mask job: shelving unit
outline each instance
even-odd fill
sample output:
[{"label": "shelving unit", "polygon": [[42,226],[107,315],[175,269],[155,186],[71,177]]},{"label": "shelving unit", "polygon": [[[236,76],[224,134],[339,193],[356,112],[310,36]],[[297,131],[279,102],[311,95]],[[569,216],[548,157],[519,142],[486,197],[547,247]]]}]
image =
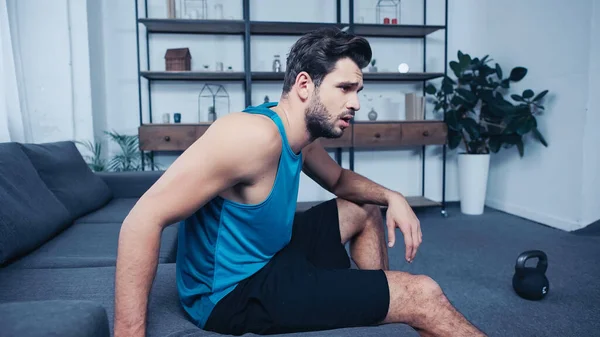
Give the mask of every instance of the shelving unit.
[{"label": "shelving unit", "polygon": [[[138,11],[138,0],[136,1],[139,101],[139,134],[141,151],[183,151],[205,132],[210,123],[184,124],[157,124],[152,122],[151,86],[154,81],[187,81],[242,82],[245,93],[245,106],[251,105],[252,83],[257,82],[283,82],[284,73],[268,72],[205,72],[191,71],[179,72],[151,70],[148,40],[150,34],[188,34],[239,35],[243,37],[244,69],[251,70],[250,49],[251,37],[256,35],[287,36],[299,36],[318,28],[329,26],[347,30],[352,33],[366,37],[423,39],[423,72],[396,73],[382,72],[365,72],[363,78],[365,82],[370,81],[393,83],[410,82],[423,84],[423,95],[425,95],[425,82],[446,76],[446,66],[443,72],[427,72],[426,67],[427,48],[426,37],[442,29],[445,33],[444,46],[444,65],[447,65],[447,42],[448,0],[445,1],[445,18],[444,25],[427,25],[427,0],[423,0],[423,25],[404,25],[358,24],[354,23],[354,0],[348,0],[349,8],[349,23],[341,23],[341,0],[337,0],[337,23],[305,22],[271,22],[250,20],[250,0],[241,0],[243,7],[243,20],[209,20],[163,19],[148,18],[148,0],[144,0],[144,17],[140,17]],[[337,163],[342,164],[342,150],[348,150],[350,170],[354,170],[354,151],[400,148],[422,146],[422,195],[408,197],[410,204],[414,207],[440,206],[442,215],[446,215],[445,187],[446,183],[446,147],[447,125],[441,120],[425,120],[423,121],[378,121],[370,122],[354,121],[343,137],[336,139],[323,139],[322,143],[328,149],[335,151]],[[435,144],[443,146],[442,203],[425,198],[425,146]],[[139,25],[146,27],[146,70],[141,69]],[[141,79],[148,80],[148,105],[149,123],[144,125]],[[309,206],[313,203],[300,203],[298,210]]]}]

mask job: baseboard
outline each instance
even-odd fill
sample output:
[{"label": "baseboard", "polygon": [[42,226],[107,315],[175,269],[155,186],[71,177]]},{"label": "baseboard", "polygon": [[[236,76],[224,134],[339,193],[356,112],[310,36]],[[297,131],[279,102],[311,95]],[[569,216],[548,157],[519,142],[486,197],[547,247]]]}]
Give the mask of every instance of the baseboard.
[{"label": "baseboard", "polygon": [[581,224],[559,217],[549,214],[537,212],[514,204],[500,201],[495,199],[487,198],[485,203],[489,207],[527,219],[552,227],[567,231],[571,231],[579,229],[583,227]]}]

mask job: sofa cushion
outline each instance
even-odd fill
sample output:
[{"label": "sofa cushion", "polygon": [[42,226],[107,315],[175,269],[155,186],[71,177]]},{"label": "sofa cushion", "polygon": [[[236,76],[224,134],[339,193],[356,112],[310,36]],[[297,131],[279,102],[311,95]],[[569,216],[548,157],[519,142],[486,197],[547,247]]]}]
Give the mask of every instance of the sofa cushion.
[{"label": "sofa cushion", "polygon": [[[97,268],[51,269],[44,269],[0,270],[0,302],[20,300],[27,301],[60,299],[65,300],[78,300],[83,299],[96,302],[103,306],[106,310],[110,326],[110,331],[113,331],[114,309],[114,289],[115,267],[99,267]],[[199,329],[188,319],[179,302],[176,286],[176,264],[159,264],[156,275],[149,298],[148,311],[147,336],[189,337],[222,336],[217,334]],[[280,337],[295,336],[308,336],[312,337],[323,336],[341,337],[346,336],[352,337],[401,336],[418,336],[417,332],[409,326],[402,324],[389,324],[375,327],[349,328],[315,332],[275,335]],[[254,334],[246,334],[243,336],[258,336]]]},{"label": "sofa cushion", "polygon": [[40,144],[21,144],[24,151],[30,159],[42,179],[48,187],[65,206],[75,219],[103,206],[112,198],[111,191],[101,178],[95,175],[88,166],[72,141],[59,142]]},{"label": "sofa cushion", "polygon": [[139,199],[137,198],[116,198],[109,201],[110,202],[101,208],[83,216],[75,220],[75,223],[91,223],[114,222],[123,222],[133,207]]},{"label": "sofa cushion", "polygon": [[110,188],[114,198],[139,198],[161,177],[164,171],[128,171],[124,172],[97,172],[96,175],[103,179],[103,180]]},{"label": "sofa cushion", "polygon": [[51,238],[58,232],[66,227],[72,222],[68,211],[46,186],[25,154],[17,143],[0,143],[0,265],[31,251]]},{"label": "sofa cushion", "polygon": [[53,300],[47,301],[15,302],[0,304],[0,324],[3,336],[36,337],[56,336],[67,337],[110,337],[108,320],[105,309],[98,304],[87,301],[68,301]]},{"label": "sofa cushion", "polygon": [[[79,223],[73,225],[35,251],[9,265],[7,268],[70,268],[104,266],[116,266],[118,240],[121,223]],[[164,263],[175,262],[177,245],[177,226],[173,225],[167,227],[163,230],[159,255],[159,262]]]},{"label": "sofa cushion", "polygon": [[[95,302],[103,306],[106,310],[111,331],[113,332],[115,267],[98,267],[94,268],[0,270],[0,302],[21,301],[53,300],[57,299],[66,300],[79,300],[83,299]],[[180,305],[176,288],[175,264],[159,264],[149,299],[148,308],[148,321],[147,336],[165,337],[172,333],[187,331],[203,332],[200,336],[219,336],[215,334],[202,331],[189,321]]]}]

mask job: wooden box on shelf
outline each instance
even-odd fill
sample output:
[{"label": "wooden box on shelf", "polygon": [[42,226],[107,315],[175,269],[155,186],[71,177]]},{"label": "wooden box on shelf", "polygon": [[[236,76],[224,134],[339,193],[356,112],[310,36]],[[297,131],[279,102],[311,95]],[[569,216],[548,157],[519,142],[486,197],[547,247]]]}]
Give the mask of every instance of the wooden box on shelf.
[{"label": "wooden box on shelf", "polygon": [[166,71],[191,71],[191,54],[188,48],[175,48],[173,49],[167,49],[165,56],[166,67]]}]

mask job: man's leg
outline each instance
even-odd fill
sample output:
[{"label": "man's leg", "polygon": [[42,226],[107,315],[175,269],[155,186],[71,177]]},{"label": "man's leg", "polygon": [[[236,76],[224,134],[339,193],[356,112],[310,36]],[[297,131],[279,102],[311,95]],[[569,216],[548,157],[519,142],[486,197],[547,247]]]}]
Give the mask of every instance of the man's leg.
[{"label": "man's leg", "polygon": [[336,198],[337,205],[341,240],[344,245],[350,240],[350,254],[359,269],[369,269],[374,270],[378,269],[387,270],[389,269],[388,255],[387,246],[385,242],[384,224],[380,208],[375,205],[358,205],[354,203],[343,199]]},{"label": "man's leg", "polygon": [[422,336],[483,336],[481,332],[466,320],[450,303],[437,283],[428,276],[418,275],[395,271],[388,271],[388,262],[387,247],[385,241],[384,223],[380,208],[374,205],[360,205],[338,198],[337,200],[340,234],[343,243],[350,241],[350,249],[352,258],[360,269],[384,269],[387,278],[390,294],[390,302],[388,314],[382,323],[400,322],[408,324],[419,331]]}]

